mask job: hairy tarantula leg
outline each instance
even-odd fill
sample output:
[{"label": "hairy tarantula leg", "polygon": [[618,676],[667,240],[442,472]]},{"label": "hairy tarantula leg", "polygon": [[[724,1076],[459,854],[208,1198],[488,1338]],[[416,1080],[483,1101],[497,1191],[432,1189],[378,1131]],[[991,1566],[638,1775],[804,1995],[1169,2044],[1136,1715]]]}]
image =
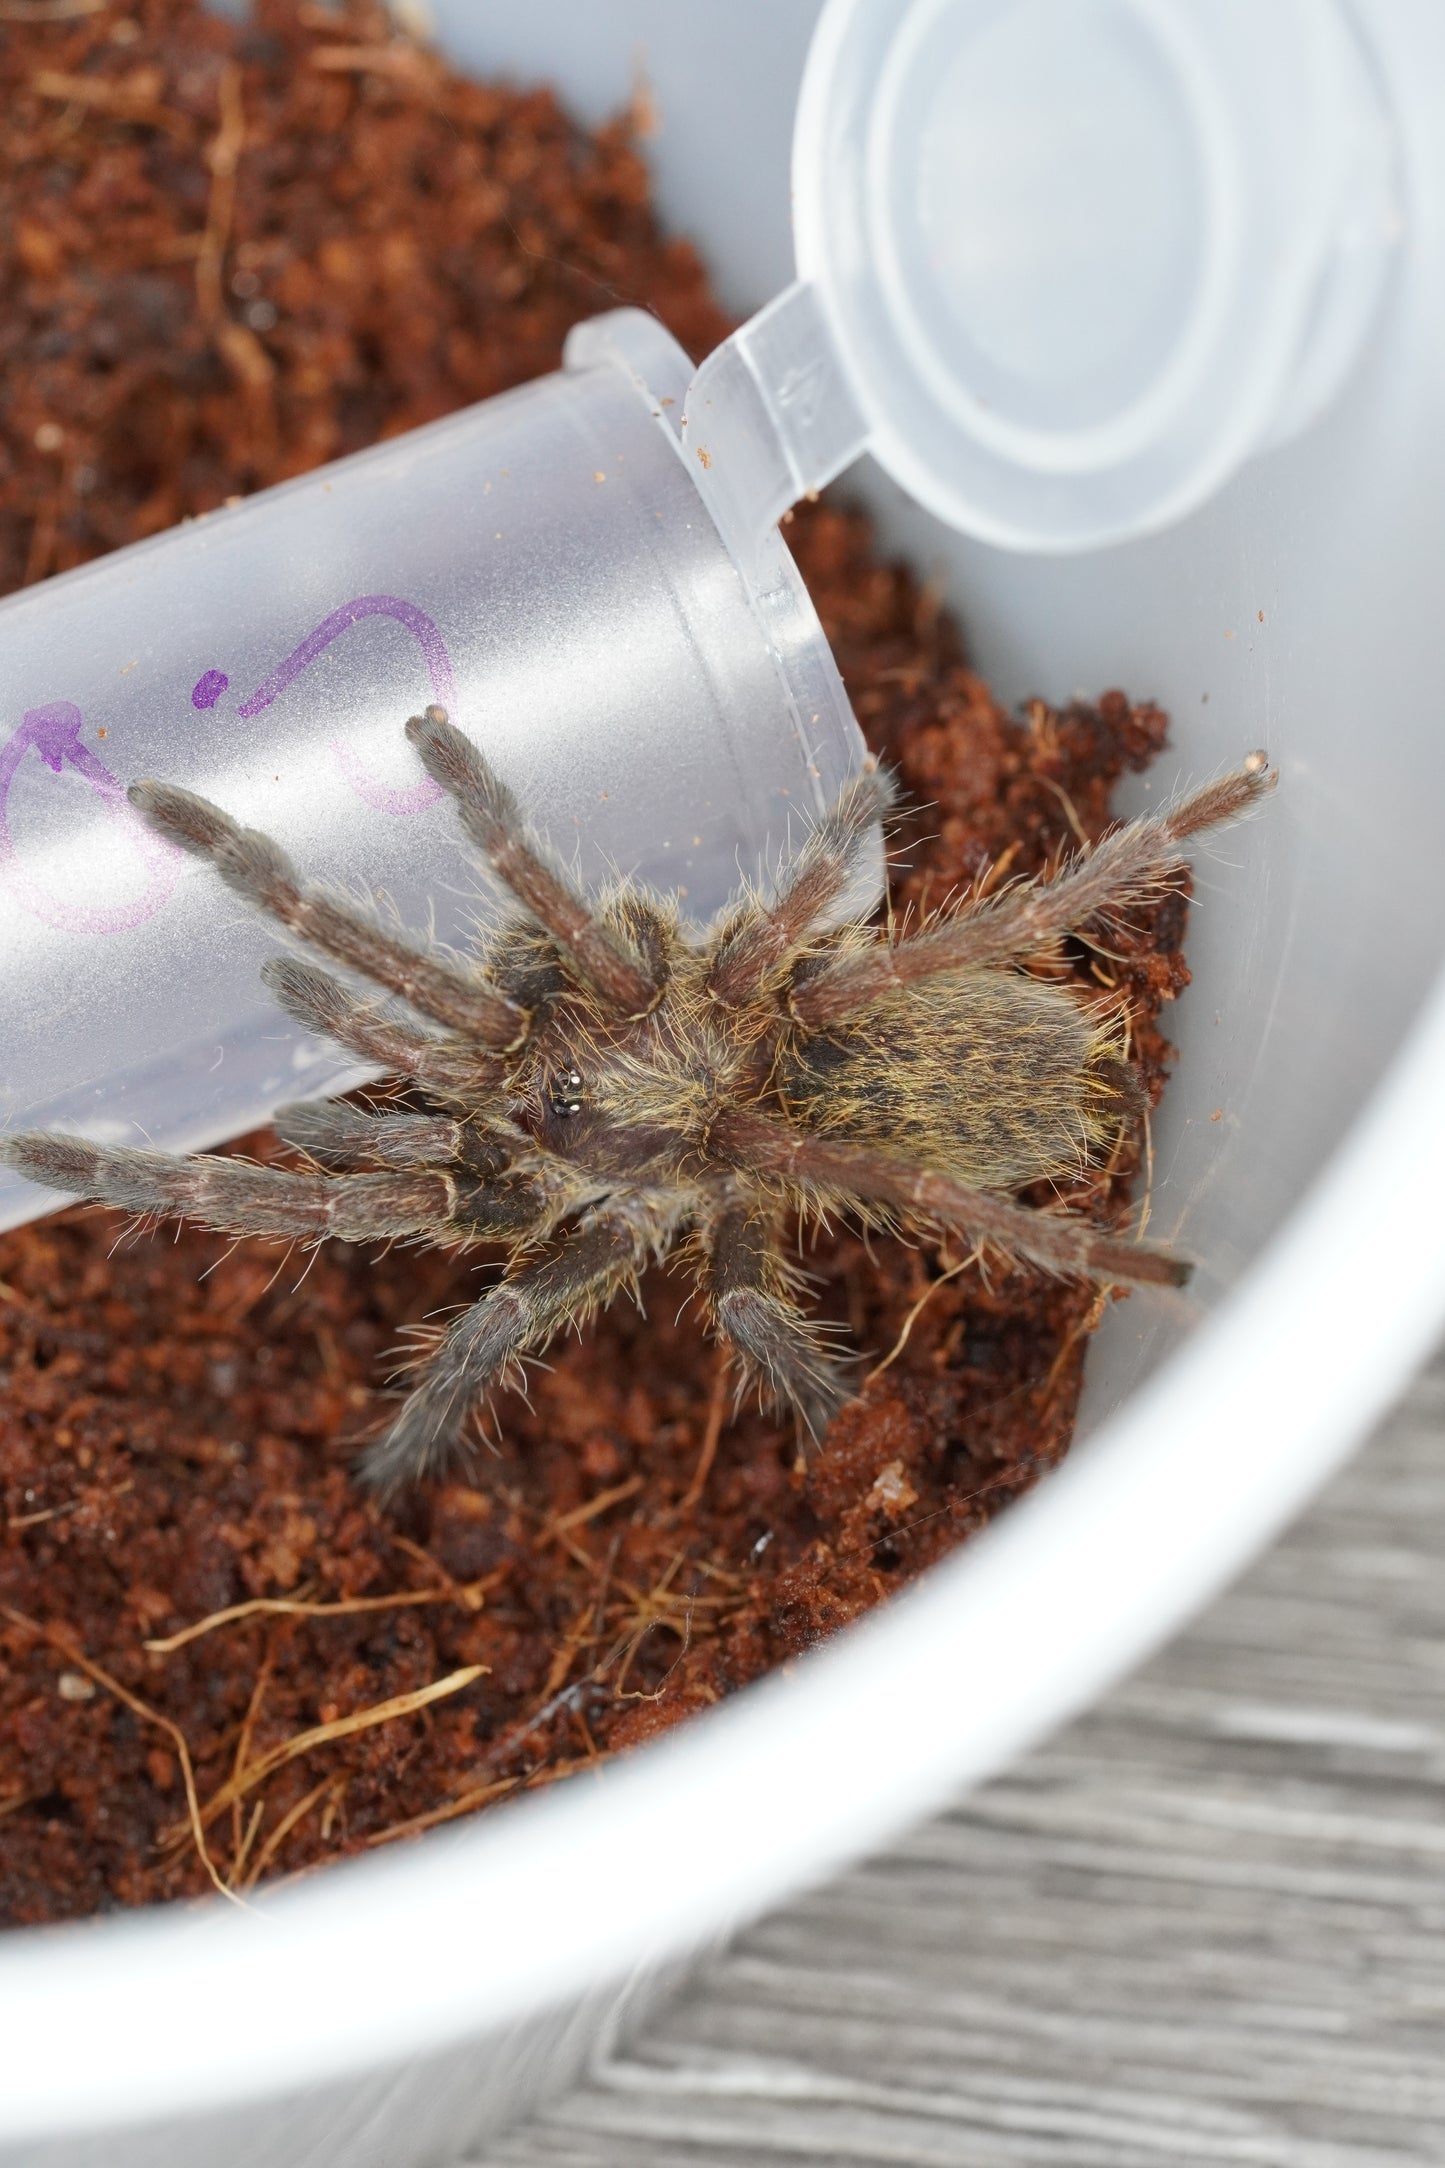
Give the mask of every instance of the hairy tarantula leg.
[{"label": "hairy tarantula leg", "polygon": [[505,1074],[501,1060],[482,1053],[462,1037],[441,1038],[418,1030],[357,997],[344,984],[318,968],[291,958],[273,958],[263,966],[261,976],[288,1014],[312,1031],[329,1038],[380,1069],[403,1074],[446,1096],[467,1096],[497,1087]]},{"label": "hairy tarantula leg", "polygon": [[596,919],[577,890],[550,862],[525,825],[515,799],[470,740],[451,724],[444,709],[435,705],[408,720],[406,729],[429,774],[456,799],[465,830],[487,859],[495,874],[565,950],[581,974],[611,1005],[630,1017],[645,1014],[655,1006],[662,992],[660,979],[611,931]]},{"label": "hairy tarantula leg", "polygon": [[242,827],[208,801],[174,785],[145,780],[131,786],[127,797],[162,836],[208,861],[228,887],[322,953],[405,999],[428,1018],[475,1038],[489,1049],[508,1050],[520,1044],[527,1031],[528,1016],[497,990],[430,955],[372,921],[365,912],[318,887],[301,883],[287,855],[266,834]]},{"label": "hairy tarantula leg", "polygon": [[1263,753],[1256,753],[1236,772],[1211,783],[1161,813],[1122,826],[1064,866],[1052,879],[1017,885],[893,946],[883,944],[838,962],[799,988],[790,1007],[804,1030],[822,1031],[843,1023],[889,993],[942,974],[1008,965],[1038,953],[1099,914],[1131,905],[1165,885],[1183,869],[1182,843],[1193,834],[1236,818],[1273,787],[1276,778]]},{"label": "hairy tarantula leg", "polygon": [[744,1007],[759,992],[848,884],[875,824],[887,816],[897,793],[888,774],[874,765],[852,778],[813,830],[788,870],[773,904],[747,903],[724,924],[707,979],[713,998],[728,1007]]},{"label": "hairy tarantula leg", "polygon": [[740,1168],[795,1188],[822,1201],[855,1200],[882,1204],[917,1222],[954,1228],[1008,1256],[1024,1259],[1050,1272],[1101,1283],[1181,1286],[1191,1274],[1189,1262],[1161,1249],[1113,1236],[1076,1217],[1031,1208],[902,1158],[801,1133],[765,1115],[742,1111],[719,1117],[709,1135],[711,1153]]},{"label": "hairy tarantula leg", "polygon": [[[254,1166],[243,1161],[208,1155],[185,1158],[133,1148],[99,1146],[69,1134],[28,1133],[0,1139],[0,1157],[31,1181],[135,1213],[181,1215],[220,1232],[310,1240],[332,1235],[355,1241],[439,1232],[453,1227],[477,1233],[478,1181],[433,1170],[335,1177]],[[525,1226],[536,1216],[540,1185],[528,1185],[538,1195],[499,1204],[503,1220]]]},{"label": "hairy tarantula leg", "polygon": [[743,1356],[746,1377],[760,1386],[768,1400],[793,1406],[811,1437],[818,1440],[851,1391],[845,1373],[826,1353],[820,1335],[783,1291],[772,1242],[771,1217],[738,1204],[723,1210],[708,1239],[710,1270],[707,1283],[717,1329]]},{"label": "hairy tarantula leg", "polygon": [[447,1232],[463,1237],[524,1234],[548,1223],[570,1195],[568,1187],[542,1170],[508,1172],[514,1152],[533,1149],[530,1139],[500,1123],[491,1131],[478,1121],[412,1113],[374,1114],[339,1101],[300,1102],[278,1110],[274,1125],[280,1138],[321,1163],[351,1172],[368,1165],[396,1172],[418,1169],[453,1177],[454,1203]]},{"label": "hairy tarantula leg", "polygon": [[372,1113],[343,1101],[309,1101],[278,1108],[273,1123],[280,1138],[322,1164],[350,1168],[369,1165],[392,1170],[462,1166],[475,1175],[490,1176],[502,1171],[514,1153],[530,1142],[520,1131],[508,1137],[501,1124],[492,1132],[473,1121],[411,1112]]},{"label": "hairy tarantula leg", "polygon": [[0,1139],[0,1157],[32,1181],[126,1211],[181,1216],[219,1232],[311,1241],[329,1236],[360,1242],[425,1234],[443,1240],[520,1234],[535,1224],[549,1204],[545,1184],[530,1175],[509,1176],[491,1184],[466,1174],[429,1169],[335,1177],[264,1167],[213,1155],[182,1157],[126,1147],[103,1147],[67,1134],[26,1133]]},{"label": "hairy tarantula leg", "polygon": [[632,1223],[600,1215],[571,1232],[553,1254],[524,1267],[486,1293],[449,1328],[394,1424],[362,1457],[362,1477],[383,1495],[441,1472],[464,1451],[463,1430],[468,1415],[481,1393],[523,1352],[540,1348],[569,1319],[583,1319],[637,1273],[645,1247]]}]

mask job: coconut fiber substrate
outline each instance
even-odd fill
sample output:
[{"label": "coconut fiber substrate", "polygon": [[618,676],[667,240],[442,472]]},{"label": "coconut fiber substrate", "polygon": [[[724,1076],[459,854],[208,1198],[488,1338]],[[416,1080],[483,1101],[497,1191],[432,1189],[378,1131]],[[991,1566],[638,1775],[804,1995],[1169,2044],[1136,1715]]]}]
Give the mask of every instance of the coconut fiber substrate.
[{"label": "coconut fiber substrate", "polygon": [[[0,1240],[0,1919],[34,1923],[290,1876],[599,1765],[817,1644],[979,1529],[1067,1449],[1097,1293],[838,1226],[805,1249],[820,1312],[850,1329],[866,1383],[819,1448],[801,1455],[793,1424],[733,1406],[732,1378],[677,1279],[661,1274],[532,1371],[530,1397],[503,1396],[474,1476],[382,1508],[352,1481],[356,1442],[381,1421],[389,1355],[405,1328],[469,1299],[499,1270],[495,1257],[324,1245],[311,1262],[188,1229],[136,1236],[113,1214],[77,1208]],[[545,92],[458,81],[375,12],[261,3],[243,30],[173,0],[77,12],[0,0],[0,587],[20,586],[555,367],[571,323],[619,302],[649,307],[699,356],[728,330],[695,252],[654,221],[638,113],[589,135]],[[899,911],[1044,868],[1107,825],[1112,787],[1160,750],[1166,718],[1123,697],[1006,715],[967,662],[956,625],[908,570],[879,560],[866,518],[830,503],[802,508],[787,528],[867,736],[909,794],[892,894]],[[1169,1056],[1156,1017],[1183,984],[1184,898],[1172,895],[1110,935],[1108,957],[1076,943],[1060,968],[1126,1003],[1141,1076],[1157,1100]],[[1136,1133],[1072,1194],[1098,1219],[1125,1227],[1143,1140]]]}]

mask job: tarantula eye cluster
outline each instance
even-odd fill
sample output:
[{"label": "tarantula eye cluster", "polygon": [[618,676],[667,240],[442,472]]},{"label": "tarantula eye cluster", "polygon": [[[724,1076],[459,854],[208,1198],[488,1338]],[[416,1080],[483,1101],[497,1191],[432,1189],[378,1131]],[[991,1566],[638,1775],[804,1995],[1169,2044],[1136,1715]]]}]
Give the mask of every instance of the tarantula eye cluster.
[{"label": "tarantula eye cluster", "polygon": [[569,1069],[550,1078],[547,1087],[552,1112],[559,1118],[566,1119],[582,1112],[582,1077],[576,1069]]},{"label": "tarantula eye cluster", "polygon": [[783,1241],[799,1211],[849,1210],[876,1225],[955,1232],[999,1255],[1104,1284],[1180,1284],[1189,1268],[1170,1252],[1115,1236],[1066,1211],[1029,1209],[1014,1193],[1101,1153],[1142,1102],[1117,1018],[1021,968],[1070,934],[1155,894],[1180,876],[1187,839],[1245,812],[1275,781],[1263,754],[1156,815],[1122,826],[1053,875],[958,905],[902,939],[860,924],[828,925],[893,795],[875,768],[851,781],[767,895],[744,893],[700,936],[684,925],[676,900],[623,881],[592,906],[556,866],[476,747],[434,706],[406,726],[426,769],[454,798],[465,830],[513,901],[510,913],[469,958],[450,958],[399,936],[351,902],[302,880],[276,844],[174,785],[138,783],[130,798],[164,836],[205,858],[224,882],[309,947],[392,998],[381,1002],[305,960],[277,959],[264,974],[286,1011],[362,1060],[408,1079],[426,1110],[367,1112],[341,1101],[283,1108],[277,1128],[311,1163],[292,1172],[214,1156],[182,1158],[37,1132],[0,1140],[0,1154],[30,1179],[143,1214],[176,1212],[232,1234],[508,1244],[508,1271],[448,1328],[390,1428],[365,1454],[364,1475],[383,1491],[439,1472],[464,1450],[468,1417],[482,1395],[567,1323],[586,1319],[686,1236],[713,1329],[735,1349],[743,1375],[818,1435],[848,1393],[848,1370],[800,1308]]}]

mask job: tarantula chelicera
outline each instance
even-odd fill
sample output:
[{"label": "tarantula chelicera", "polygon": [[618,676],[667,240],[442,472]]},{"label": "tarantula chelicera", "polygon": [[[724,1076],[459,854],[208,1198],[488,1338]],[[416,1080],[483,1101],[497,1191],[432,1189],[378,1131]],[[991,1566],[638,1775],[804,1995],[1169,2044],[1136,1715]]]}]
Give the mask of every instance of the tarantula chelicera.
[{"label": "tarantula chelicera", "polygon": [[582,1322],[684,1238],[715,1331],[737,1351],[743,1374],[817,1435],[848,1394],[848,1372],[804,1313],[780,1239],[791,1215],[845,1208],[875,1225],[956,1232],[988,1252],[1102,1283],[1182,1283],[1189,1267],[1169,1252],[1110,1234],[1063,1210],[1027,1208],[1011,1192],[1077,1171],[1144,1103],[1117,1017],[1019,968],[1079,928],[1147,898],[1180,876],[1185,839],[1240,814],[1274,782],[1263,754],[1156,815],[1122,826],[1054,874],[963,903],[900,939],[860,923],[826,926],[893,795],[876,766],[852,780],[766,895],[745,891],[699,936],[685,927],[676,901],[624,880],[590,905],[525,826],[514,799],[467,737],[435,706],[405,726],[428,771],[456,800],[465,830],[515,904],[472,959],[437,954],[394,933],[352,902],[301,881],[276,844],[177,786],[143,781],[130,797],[160,833],[206,859],[228,885],[303,941],[396,999],[367,998],[306,960],[275,959],[264,975],[283,1007],[307,1027],[419,1087],[429,1111],[367,1111],[341,1101],[283,1108],[276,1128],[312,1165],[295,1172],[214,1156],[183,1158],[38,1132],[0,1140],[2,1156],[30,1179],[142,1214],[175,1212],[236,1235],[507,1243],[506,1275],[446,1330],[389,1430],[365,1453],[364,1476],[384,1491],[438,1472],[463,1450],[467,1417],[485,1390],[570,1321]]}]

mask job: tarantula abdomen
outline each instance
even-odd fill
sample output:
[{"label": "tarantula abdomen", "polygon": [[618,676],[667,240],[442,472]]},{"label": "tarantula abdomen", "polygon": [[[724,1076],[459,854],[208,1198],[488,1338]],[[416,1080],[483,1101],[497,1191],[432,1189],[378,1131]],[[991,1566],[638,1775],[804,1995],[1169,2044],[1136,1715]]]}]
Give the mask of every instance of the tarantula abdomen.
[{"label": "tarantula abdomen", "polygon": [[1118,1078],[1123,1065],[1120,1026],[1053,985],[1010,972],[984,971],[921,984],[879,1002],[852,1028],[796,1037],[784,1051],[777,1086],[790,1120],[811,1134],[836,1136],[906,1154],[983,1189],[1016,1189],[1038,1179],[1076,1174],[1092,1153],[1104,1149],[1132,1104]]}]

